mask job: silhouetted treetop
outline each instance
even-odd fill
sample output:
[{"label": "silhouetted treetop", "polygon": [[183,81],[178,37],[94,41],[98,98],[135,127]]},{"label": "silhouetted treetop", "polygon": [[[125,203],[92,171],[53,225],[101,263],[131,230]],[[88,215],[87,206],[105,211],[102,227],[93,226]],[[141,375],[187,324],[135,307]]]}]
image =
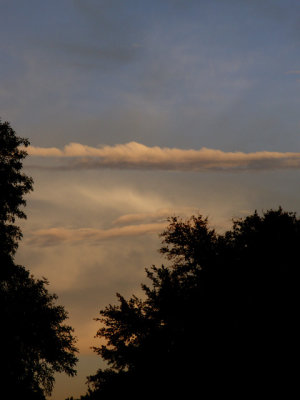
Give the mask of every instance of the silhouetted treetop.
[{"label": "silhouetted treetop", "polygon": [[260,215],[256,212],[244,218],[234,220],[232,229],[222,234],[218,234],[208,226],[208,220],[200,215],[184,220],[174,217],[169,219],[169,225],[162,234],[162,246],[160,251],[170,262],[169,266],[153,267],[146,270],[150,285],[143,284],[144,298],[133,296],[128,300],[118,294],[118,305],[110,305],[100,312],[98,337],[106,343],[94,349],[108,364],[108,368],[98,370],[96,374],[88,378],[89,392],[81,399],[105,399],[129,395],[133,398],[173,397],[191,398],[195,396],[207,398],[223,397],[228,395],[232,398],[245,398],[260,395],[266,396],[271,393],[272,386],[278,390],[283,389],[288,394],[287,382],[297,375],[291,361],[298,341],[297,330],[299,311],[299,269],[300,221],[295,214],[278,209],[269,210]]},{"label": "silhouetted treetop", "polygon": [[208,227],[208,219],[200,217],[193,216],[187,221],[185,221],[176,217],[169,218],[169,225],[167,229],[160,234],[163,246],[160,249],[160,253],[164,255],[169,260],[173,261],[175,266],[184,265],[191,265],[200,267],[204,267],[207,261],[214,255],[216,246],[217,236],[214,230]]},{"label": "silhouetted treetop", "polygon": [[25,149],[29,143],[27,139],[18,138],[9,123],[0,121],[0,305],[1,319],[0,342],[2,346],[0,372],[1,396],[6,399],[20,399],[45,400],[45,396],[51,393],[53,386],[55,372],[64,372],[72,376],[76,373],[75,366],[77,361],[75,343],[72,328],[64,323],[67,318],[67,313],[62,306],[56,305],[57,296],[48,292],[46,279],[36,279],[22,266],[16,265],[13,257],[22,236],[20,228],[14,225],[16,218],[27,218],[22,208],[27,204],[23,196],[32,190],[33,180],[22,172],[22,161],[27,155]]},{"label": "silhouetted treetop", "polygon": [[0,121],[0,240],[1,252],[5,252],[9,254],[14,254],[16,250],[18,241],[22,236],[20,229],[14,225],[16,218],[27,218],[22,208],[26,205],[26,201],[23,196],[33,189],[33,180],[25,174],[21,172],[23,166],[22,163],[27,154],[24,149],[29,145],[29,140],[18,137],[8,122],[2,122]]}]

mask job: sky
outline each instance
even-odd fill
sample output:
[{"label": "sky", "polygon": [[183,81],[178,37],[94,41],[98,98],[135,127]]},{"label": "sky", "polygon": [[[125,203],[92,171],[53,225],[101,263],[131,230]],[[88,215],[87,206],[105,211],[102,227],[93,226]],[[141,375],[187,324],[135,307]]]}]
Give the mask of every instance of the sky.
[{"label": "sky", "polygon": [[0,0],[1,11],[0,38],[0,117],[10,123],[20,137],[28,137],[31,143],[23,170],[34,179],[34,192],[27,197],[27,220],[21,223],[24,236],[16,257],[17,262],[29,268],[36,278],[45,276],[49,281],[49,291],[54,292],[69,313],[68,323],[74,327],[80,351],[77,377],[58,376],[51,399],[59,400],[86,393],[85,378],[104,364],[89,347],[100,344],[94,337],[100,325],[94,319],[107,304],[116,304],[116,291],[128,298],[132,294],[142,295],[140,284],[146,281],[144,268],[165,263],[159,253],[160,233],[166,228],[168,216],[177,215],[185,218],[194,214],[208,216],[210,224],[219,232],[230,229],[232,218],[244,217],[255,210],[259,212],[281,205],[287,211],[300,212],[299,170],[300,166],[300,25],[299,21],[300,3],[296,0],[149,0]]}]

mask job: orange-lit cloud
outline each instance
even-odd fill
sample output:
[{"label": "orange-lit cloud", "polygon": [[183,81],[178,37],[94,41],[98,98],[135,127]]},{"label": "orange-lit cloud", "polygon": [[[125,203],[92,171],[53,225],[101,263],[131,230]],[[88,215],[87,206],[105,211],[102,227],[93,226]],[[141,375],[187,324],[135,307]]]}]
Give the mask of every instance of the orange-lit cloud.
[{"label": "orange-lit cloud", "polygon": [[112,224],[119,225],[130,224],[134,223],[141,222],[167,221],[168,218],[173,215],[188,216],[194,214],[198,214],[199,210],[192,207],[177,207],[176,209],[166,208],[162,208],[157,210],[153,212],[149,212],[133,213],[123,215],[114,220]]},{"label": "orange-lit cloud", "polygon": [[151,233],[160,233],[166,226],[166,222],[162,223],[153,223],[136,225],[132,225],[104,230],[104,229],[83,228],[75,229],[69,229],[61,227],[55,228],[43,229],[32,232],[27,241],[28,244],[39,246],[48,246],[57,245],[63,243],[76,243],[84,241],[90,244],[96,244],[104,240],[121,237],[136,236]]},{"label": "orange-lit cloud", "polygon": [[226,152],[219,150],[204,148],[197,150],[191,149],[187,150],[155,146],[151,147],[135,142],[111,146],[93,147],[76,143],[71,143],[62,149],[54,148],[44,148],[32,146],[28,147],[28,153],[32,156],[45,157],[72,158],[71,163],[67,164],[67,168],[76,169],[109,167],[116,168],[153,169],[190,171],[213,170],[262,170],[294,168],[300,168],[300,153],[294,152],[276,152],[262,151],[249,153],[239,152]]}]

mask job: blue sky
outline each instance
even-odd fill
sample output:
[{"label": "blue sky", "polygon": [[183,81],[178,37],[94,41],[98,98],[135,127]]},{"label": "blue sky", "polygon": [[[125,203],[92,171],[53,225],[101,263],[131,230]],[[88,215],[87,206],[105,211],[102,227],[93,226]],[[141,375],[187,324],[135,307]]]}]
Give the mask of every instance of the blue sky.
[{"label": "blue sky", "polygon": [[[35,191],[28,198],[28,220],[22,224],[24,239],[18,253],[18,261],[30,268],[35,275],[49,277],[50,286],[70,313],[70,323],[74,326],[81,350],[78,377],[71,381],[60,376],[52,398],[59,400],[84,393],[85,375],[95,372],[98,359],[89,350],[98,327],[94,320],[100,308],[115,300],[114,294],[118,291],[125,295],[140,293],[139,285],[144,279],[144,267],[163,262],[156,251],[159,246],[158,234],[166,223],[166,216],[176,214],[187,216],[198,212],[208,216],[218,231],[230,226],[231,218],[281,205],[287,210],[300,211],[299,171],[300,133],[300,46],[299,2],[290,0],[126,0],[50,0],[0,0],[1,8],[0,117],[9,121],[20,136],[29,137],[33,148],[43,148],[48,155],[41,158],[31,152],[26,163],[26,172],[34,177]],[[49,147],[58,152],[71,142],[82,144],[81,150],[105,148],[109,155],[106,164],[84,156],[49,156]],[[197,150],[204,148],[222,151],[219,168],[210,168],[207,162],[197,169],[187,159],[190,153],[180,153],[181,150]],[[132,142],[146,146],[145,152],[134,151],[128,155],[126,145],[119,160],[120,146]],[[241,152],[241,159],[229,167],[234,152]],[[249,153],[256,161],[244,165]],[[274,152],[278,153],[279,161],[274,161]],[[209,162],[216,162],[217,152]],[[286,152],[295,154],[286,159]]]},{"label": "blue sky", "polygon": [[1,77],[2,81],[1,100],[2,112],[29,136],[33,144],[46,145],[62,145],[69,141],[82,141],[83,135],[87,144],[112,144],[134,140],[150,145],[189,147],[217,147],[227,151],[243,150],[247,151],[283,149],[287,151],[300,143],[295,131],[298,127],[298,89],[297,74],[290,73],[297,70],[300,30],[297,17],[300,5],[295,1],[146,1],[79,1],[27,1],[2,1],[2,21],[1,25],[2,49]]}]

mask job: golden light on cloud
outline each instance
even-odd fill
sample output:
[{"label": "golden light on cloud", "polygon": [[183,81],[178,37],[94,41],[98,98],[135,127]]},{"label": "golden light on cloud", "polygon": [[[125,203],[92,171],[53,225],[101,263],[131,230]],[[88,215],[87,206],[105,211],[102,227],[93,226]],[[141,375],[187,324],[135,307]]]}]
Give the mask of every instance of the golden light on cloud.
[{"label": "golden light on cloud", "polygon": [[130,142],[125,144],[119,144],[112,146],[93,147],[76,143],[71,143],[67,145],[62,149],[54,148],[44,148],[32,146],[28,147],[28,152],[32,157],[61,158],[59,159],[67,158],[71,162],[61,167],[70,169],[101,168],[105,167],[112,168],[147,169],[173,170],[186,171],[219,170],[260,170],[283,169],[291,169],[300,168],[300,153],[296,152],[279,152],[261,151],[249,153],[241,152],[225,152],[221,150],[202,148],[197,150],[191,149],[185,149],[171,148],[155,146],[151,147],[135,142]]},{"label": "golden light on cloud", "polygon": [[145,212],[133,213],[122,215],[116,219],[112,223],[115,225],[122,225],[135,223],[140,222],[144,222],[165,221],[172,215],[177,216],[179,215],[184,216],[188,216],[192,214],[196,214],[199,213],[199,210],[193,207],[178,207],[174,208],[161,208],[152,212]]},{"label": "golden light on cloud", "polygon": [[107,229],[80,228],[76,229],[69,229],[61,227],[37,230],[31,233],[30,237],[26,240],[28,244],[39,246],[51,246],[63,243],[76,243],[84,241],[90,244],[97,244],[102,241],[108,239],[132,236],[135,236],[152,233],[160,233],[165,227],[168,222],[153,223],[136,225],[132,225],[115,228]]}]

